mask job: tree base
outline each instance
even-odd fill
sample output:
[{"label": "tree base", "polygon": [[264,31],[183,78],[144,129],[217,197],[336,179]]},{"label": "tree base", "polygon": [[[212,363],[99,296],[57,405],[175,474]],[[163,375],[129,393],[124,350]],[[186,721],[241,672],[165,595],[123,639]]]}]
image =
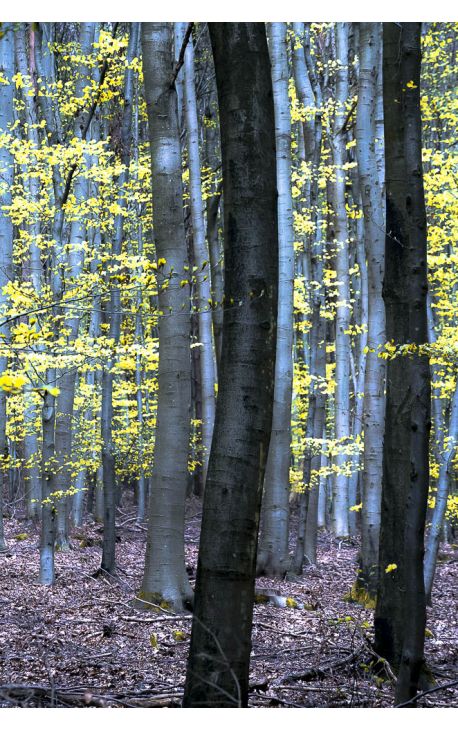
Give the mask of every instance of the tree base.
[{"label": "tree base", "polygon": [[356,580],[348,593],[344,595],[343,600],[353,603],[357,603],[367,609],[375,610],[376,602],[376,595],[370,592],[366,587],[362,585]]},{"label": "tree base", "polygon": [[162,613],[166,612],[173,613],[188,613],[192,612],[193,606],[193,594],[181,592],[174,595],[166,596],[158,592],[153,592],[140,590],[137,596],[132,600],[132,605],[135,609],[145,611],[151,611],[157,613]]}]

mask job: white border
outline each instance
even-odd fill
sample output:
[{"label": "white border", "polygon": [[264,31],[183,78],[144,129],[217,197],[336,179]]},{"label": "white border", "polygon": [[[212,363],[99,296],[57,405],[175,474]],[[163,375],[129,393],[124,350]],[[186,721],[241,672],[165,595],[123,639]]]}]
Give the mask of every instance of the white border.
[{"label": "white border", "polygon": [[17,4],[1,0],[0,21],[30,21],[35,20],[43,22],[57,21],[61,22],[82,21],[182,21],[186,20],[205,21],[295,21],[301,20],[309,22],[352,21],[378,21],[395,20],[399,22],[414,21],[458,21],[457,5],[449,0],[428,1],[418,0],[414,3],[386,0],[382,3],[369,3],[363,0],[326,0],[320,3],[303,0],[290,0],[286,3],[270,0],[232,0],[228,2],[221,0],[172,0],[168,3],[140,0],[81,0],[65,3],[60,0],[21,0]]}]

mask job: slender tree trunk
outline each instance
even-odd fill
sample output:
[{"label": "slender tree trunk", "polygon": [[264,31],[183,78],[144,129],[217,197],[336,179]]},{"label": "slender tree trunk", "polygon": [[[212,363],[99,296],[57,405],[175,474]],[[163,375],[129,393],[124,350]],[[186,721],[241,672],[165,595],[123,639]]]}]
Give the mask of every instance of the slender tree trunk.
[{"label": "slender tree trunk", "polygon": [[377,653],[392,663],[398,672],[395,701],[401,704],[415,697],[424,660],[423,655],[426,615],[426,607],[423,572],[424,533],[429,481],[430,376],[428,357],[418,349],[427,342],[427,269],[426,222],[421,155],[420,75],[421,57],[420,45],[421,23],[385,23],[383,36],[384,71],[384,104],[387,202],[384,295],[386,314],[387,340],[397,347],[405,345],[411,347],[408,357],[398,356],[387,361],[387,397],[384,448],[379,568],[380,579],[375,616],[375,643]]},{"label": "slender tree trunk", "polygon": [[[39,464],[40,454],[35,422],[38,416],[37,407],[30,393],[25,392],[24,420],[26,431],[24,438],[24,461],[26,465],[26,502],[27,516],[31,519],[35,520],[39,518],[41,512],[40,507],[41,483]],[[25,83],[20,87],[21,97],[24,106],[27,135],[27,139],[31,146],[31,153],[40,147],[38,128],[37,102],[35,96],[28,93],[34,89],[33,66],[33,55],[34,33],[33,26],[30,27],[29,41],[30,51],[30,61],[27,55],[26,31],[27,24],[18,24],[14,31],[16,64],[17,70],[24,79],[30,78],[30,83]],[[40,247],[36,244],[40,233],[40,224],[37,213],[30,215],[28,226],[30,238],[29,260],[24,266],[25,279],[31,281],[37,298],[41,296],[43,276]],[[29,175],[28,185],[31,201],[38,206],[40,194],[40,179],[35,175]]]},{"label": "slender tree trunk", "polygon": [[[0,298],[0,377],[8,367],[8,356],[9,328],[8,324],[2,324],[8,301],[8,295],[2,290],[13,279],[13,225],[11,219],[5,209],[12,201],[12,188],[14,175],[13,156],[7,146],[0,146]],[[8,79],[8,83],[2,86],[0,98],[0,135],[11,135],[10,128],[14,121],[13,94],[14,57],[14,28],[12,23],[2,23],[0,42],[0,73],[2,77]],[[6,470],[4,460],[7,456],[6,428],[7,422],[7,391],[0,387],[0,551],[6,549],[4,537],[3,516],[3,476]]]},{"label": "slender tree trunk", "polygon": [[[113,344],[112,355],[102,373],[102,395],[101,418],[102,455],[104,509],[104,527],[101,569],[112,576],[116,571],[116,560],[115,556],[116,534],[115,520],[116,512],[116,474],[113,435],[113,419],[114,415],[113,402],[113,370],[116,360],[116,350],[120,340],[122,315],[121,289],[116,273],[109,278],[110,296],[107,311],[110,327],[110,338]],[[125,74],[123,95],[124,103],[120,132],[122,169],[117,182],[119,193],[117,202],[120,209],[125,212],[127,205],[127,187],[129,180],[129,167],[131,156],[132,118],[134,93],[132,61],[138,51],[139,23],[131,23],[127,55],[127,68]],[[120,211],[115,217],[112,247],[112,271],[117,272],[122,253],[124,217]]]},{"label": "slender tree trunk", "polygon": [[379,87],[379,59],[381,52],[381,23],[360,23],[360,63],[359,86],[356,128],[356,146],[364,219],[364,237],[368,274],[368,330],[366,366],[364,388],[364,453],[363,457],[361,546],[360,567],[357,585],[368,593],[371,599],[375,598],[377,588],[378,546],[379,542],[385,406],[384,386],[385,380],[385,361],[379,356],[385,341],[385,311],[382,294],[382,287],[384,268],[385,241],[383,207],[384,193],[377,170],[376,137],[377,94]]},{"label": "slender tree trunk", "polygon": [[350,395],[349,391],[350,375],[350,293],[349,270],[348,231],[345,188],[346,184],[346,174],[343,166],[346,160],[346,141],[343,127],[346,113],[345,105],[349,94],[348,71],[348,23],[336,23],[336,106],[332,142],[333,161],[335,166],[336,179],[334,189],[336,268],[338,287],[338,298],[336,314],[336,334],[335,343],[336,357],[335,430],[338,452],[335,458],[337,472],[335,476],[332,509],[332,521],[336,536],[345,537],[349,535],[348,511],[349,507],[346,445],[350,435]]},{"label": "slender tree trunk", "polygon": [[164,313],[159,322],[159,357],[157,422],[145,569],[139,600],[155,603],[165,601],[176,610],[183,610],[193,598],[185,568],[184,553],[184,517],[188,467],[188,451],[190,428],[190,328],[188,287],[180,284],[186,278],[187,252],[183,216],[183,201],[181,161],[176,91],[170,80],[173,68],[172,39],[173,28],[168,23],[143,23],[142,28],[142,45],[146,100],[148,108],[154,212],[153,217],[156,255],[161,264],[159,276],[159,310]]},{"label": "slender tree trunk", "polygon": [[[206,198],[206,205],[207,237],[211,266],[212,300],[212,315],[216,363],[218,373],[221,362],[224,280],[222,263],[223,255],[219,232],[219,224],[221,208],[221,184],[214,184],[212,194]],[[217,113],[216,89],[212,88],[205,112],[204,135],[205,163],[214,176],[220,164],[219,157],[219,123]]]},{"label": "slender tree trunk", "polygon": [[[209,27],[215,61],[221,124],[225,210],[225,299],[223,349],[215,426],[205,494],[196,588],[194,616],[184,698],[184,707],[234,707],[247,705],[258,525],[265,465],[271,430],[277,301],[277,235],[274,114],[268,52],[264,24],[210,23]],[[257,180],[255,196],[252,181]]]},{"label": "slender tree trunk", "polygon": [[[59,379],[59,394],[57,400],[55,445],[58,464],[56,478],[57,489],[64,494],[57,502],[56,529],[56,547],[62,550],[69,549],[68,521],[69,501],[66,493],[72,483],[73,421],[75,392],[78,376],[76,367],[67,367],[61,373]],[[78,218],[72,222],[70,229],[70,241],[68,254],[64,254],[65,262],[69,272],[69,278],[66,284],[76,286],[82,274],[84,259],[84,246],[86,231],[85,222]],[[79,40],[83,57],[90,57],[95,39],[96,23],[81,23]],[[68,345],[73,346],[78,337],[80,322],[80,315],[78,311],[70,309],[65,312],[65,325],[69,332],[67,339]],[[73,192],[77,203],[81,205],[89,196],[89,180],[86,173],[83,169],[75,178]],[[85,89],[90,82],[89,64],[83,62],[76,83],[75,95],[79,99],[83,98]],[[82,132],[87,113],[85,105],[76,116],[73,129],[75,137],[82,139]],[[86,168],[89,167],[89,158],[87,155],[84,162]]]},{"label": "slender tree trunk", "polygon": [[[41,500],[42,504],[41,515],[40,560],[40,585],[53,585],[55,577],[54,557],[55,541],[55,504],[52,495],[56,490],[55,428],[55,409],[56,399],[47,389],[44,393],[44,400],[42,410],[43,444],[42,449],[42,477]],[[51,369],[47,371],[48,382],[52,387],[55,381],[55,371]]]},{"label": "slender tree trunk", "polygon": [[194,71],[194,48],[191,36],[186,49],[184,63],[185,79],[184,86],[190,184],[190,202],[192,222],[195,277],[197,289],[198,323],[201,387],[202,409],[203,484],[205,483],[208,461],[211,445],[215,414],[215,384],[216,378],[213,346],[211,296],[211,270],[208,249],[205,237],[204,211],[200,168],[199,133]]},{"label": "slender tree trunk", "polygon": [[262,530],[259,547],[258,562],[258,574],[283,575],[289,568],[288,538],[289,534],[289,473],[291,457],[291,414],[293,363],[293,296],[294,274],[294,240],[291,186],[291,127],[288,88],[289,77],[286,34],[287,23],[272,23],[270,27],[270,44],[275,116],[277,186],[278,190],[279,268],[279,285],[276,364],[275,369],[275,388],[271,438],[266,468],[264,494],[262,508]]},{"label": "slender tree trunk", "polygon": [[427,541],[424,562],[424,573],[426,600],[430,603],[438,553],[447,505],[447,500],[453,475],[452,461],[455,455],[458,441],[458,384],[456,384],[450,407],[450,415],[447,438],[443,438],[440,453],[440,463],[435,500],[435,505]]},{"label": "slender tree trunk", "polygon": [[37,408],[30,393],[25,392],[24,425],[26,431],[24,437],[25,486],[26,506],[28,519],[37,520],[40,515],[40,506],[41,482],[39,464],[40,452],[37,433],[36,429],[38,416]]}]

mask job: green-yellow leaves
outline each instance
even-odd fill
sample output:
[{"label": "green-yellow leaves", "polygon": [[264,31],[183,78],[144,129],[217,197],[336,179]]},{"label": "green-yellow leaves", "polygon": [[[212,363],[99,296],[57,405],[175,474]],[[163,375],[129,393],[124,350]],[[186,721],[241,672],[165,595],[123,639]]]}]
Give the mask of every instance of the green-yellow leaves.
[{"label": "green-yellow leaves", "polygon": [[362,508],[363,504],[361,501],[361,503],[354,505],[349,508],[349,511],[355,512],[359,512]]},{"label": "green-yellow leaves", "polygon": [[286,607],[291,608],[297,608],[298,606],[298,604],[296,600],[290,597],[287,597],[286,600]]},{"label": "green-yellow leaves", "polygon": [[393,563],[391,563],[386,567],[385,572],[387,574],[396,570],[397,570],[397,564]]},{"label": "green-yellow leaves", "polygon": [[176,631],[173,631],[172,635],[175,641],[180,642],[185,641],[187,637],[186,633],[182,631],[178,630],[174,630]]},{"label": "green-yellow leaves", "polygon": [[0,378],[0,388],[5,391],[9,393],[16,393],[20,392],[23,386],[28,380],[22,375],[17,375],[5,373]]}]

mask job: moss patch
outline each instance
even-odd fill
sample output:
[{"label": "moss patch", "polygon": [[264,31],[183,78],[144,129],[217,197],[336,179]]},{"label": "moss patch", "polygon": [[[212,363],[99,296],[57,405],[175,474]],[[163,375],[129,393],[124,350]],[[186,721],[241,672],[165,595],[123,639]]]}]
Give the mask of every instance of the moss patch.
[{"label": "moss patch", "polygon": [[356,581],[351,588],[349,593],[345,594],[343,600],[348,602],[357,603],[361,605],[367,609],[374,610],[376,603],[376,598],[370,594],[367,590],[359,585]]}]

